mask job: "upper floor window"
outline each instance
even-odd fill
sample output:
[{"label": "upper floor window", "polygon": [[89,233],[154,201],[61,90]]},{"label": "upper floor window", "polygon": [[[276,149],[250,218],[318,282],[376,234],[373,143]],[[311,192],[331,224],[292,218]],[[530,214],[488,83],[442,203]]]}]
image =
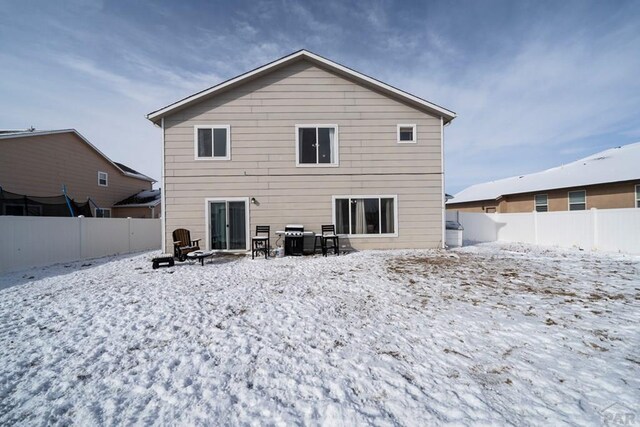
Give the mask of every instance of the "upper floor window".
[{"label": "upper floor window", "polygon": [[105,187],[108,186],[108,174],[105,172],[98,172],[98,185],[101,186]]},{"label": "upper floor window", "polygon": [[635,187],[636,203],[636,207],[640,208],[640,185],[636,185]]},{"label": "upper floor window", "polygon": [[195,126],[195,158],[198,160],[230,160],[230,125],[208,125],[206,126]]},{"label": "upper floor window", "polygon": [[586,190],[581,190],[579,191],[571,191],[568,193],[569,203],[569,211],[580,210],[586,210]]},{"label": "upper floor window", "polygon": [[545,194],[541,194],[539,195],[535,195],[535,211],[538,212],[548,212],[548,196]]},{"label": "upper floor window", "polygon": [[296,166],[338,166],[338,136],[337,125],[296,125]]},{"label": "upper floor window", "polygon": [[398,124],[397,127],[397,143],[416,143],[417,141],[416,128],[416,124]]}]

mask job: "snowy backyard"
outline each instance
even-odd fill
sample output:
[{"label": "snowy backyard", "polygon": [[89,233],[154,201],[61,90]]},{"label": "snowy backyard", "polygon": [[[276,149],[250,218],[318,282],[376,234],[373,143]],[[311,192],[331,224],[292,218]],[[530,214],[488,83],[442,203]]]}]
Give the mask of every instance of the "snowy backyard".
[{"label": "snowy backyard", "polygon": [[217,425],[271,424],[378,425],[487,424],[542,425],[573,424],[602,425],[606,408],[619,412],[640,411],[640,257],[492,243],[450,251],[363,251],[342,256],[266,259],[227,256],[200,265],[186,263],[152,271],[149,253],[66,264],[0,276],[0,425],[38,425],[61,424],[95,425],[134,424]]}]

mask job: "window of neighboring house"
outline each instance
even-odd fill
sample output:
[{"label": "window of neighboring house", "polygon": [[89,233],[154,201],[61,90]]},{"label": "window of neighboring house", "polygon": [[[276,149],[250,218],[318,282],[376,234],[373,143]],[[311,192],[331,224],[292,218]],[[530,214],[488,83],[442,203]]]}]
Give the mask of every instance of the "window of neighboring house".
[{"label": "window of neighboring house", "polygon": [[496,207],[486,207],[485,212],[488,213],[496,213]]},{"label": "window of neighboring house", "polygon": [[569,211],[580,210],[586,210],[586,190],[581,190],[579,191],[572,191],[568,193],[569,205]]},{"label": "window of neighboring house", "polygon": [[397,127],[397,143],[416,143],[417,141],[416,128],[416,124],[398,124]]},{"label": "window of neighboring house", "polygon": [[96,208],[95,210],[95,214],[96,218],[111,218],[111,209],[107,208]]},{"label": "window of neighboring house", "polygon": [[334,222],[336,226],[336,232],[340,234],[347,234],[351,236],[397,236],[397,196],[334,196]]},{"label": "window of neighboring house", "polygon": [[537,212],[548,212],[548,196],[545,194],[542,194],[534,196],[535,210]]},{"label": "window of neighboring house", "polygon": [[636,203],[636,207],[640,208],[640,185],[636,185],[635,187]]},{"label": "window of neighboring house", "polygon": [[338,132],[337,125],[296,125],[296,166],[338,166]]},{"label": "window of neighboring house", "polygon": [[105,187],[108,186],[108,174],[105,172],[98,172],[98,185],[101,186]]},{"label": "window of neighboring house", "polygon": [[195,158],[198,160],[230,160],[230,125],[208,125],[206,126],[195,126]]}]

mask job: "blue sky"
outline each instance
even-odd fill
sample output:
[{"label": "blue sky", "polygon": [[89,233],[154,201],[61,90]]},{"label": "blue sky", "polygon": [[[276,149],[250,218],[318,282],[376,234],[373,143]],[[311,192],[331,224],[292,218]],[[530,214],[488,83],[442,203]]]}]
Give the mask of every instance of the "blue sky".
[{"label": "blue sky", "polygon": [[160,130],[145,119],[145,114],[178,99],[297,50],[305,48],[457,112],[459,116],[445,131],[446,190],[452,194],[471,184],[552,167],[609,147],[640,141],[640,2],[636,1],[439,1],[417,2],[368,1],[356,2],[333,1],[165,1],[0,1],[0,128],[75,128],[109,156],[155,178],[160,178]]}]

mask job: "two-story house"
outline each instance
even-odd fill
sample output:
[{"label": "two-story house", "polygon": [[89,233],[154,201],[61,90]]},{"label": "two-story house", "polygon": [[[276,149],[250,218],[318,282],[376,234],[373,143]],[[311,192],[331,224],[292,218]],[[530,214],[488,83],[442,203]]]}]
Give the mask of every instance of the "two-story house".
[{"label": "two-story house", "polygon": [[[145,206],[117,204],[143,191],[151,191],[155,180],[124,165],[111,160],[74,129],[38,130],[0,132],[0,215],[24,215],[71,216],[70,209],[65,208],[65,199],[62,195],[65,191],[68,198],[85,205],[87,212],[73,212],[100,217],[117,217],[122,216],[145,217],[159,216],[160,208]],[[50,203],[59,203],[59,208],[50,208]]]},{"label": "two-story house", "polygon": [[205,249],[247,250],[255,225],[270,225],[272,233],[290,223],[303,224],[306,230],[319,232],[322,224],[335,224],[338,233],[354,248],[433,248],[442,246],[444,212],[443,127],[456,117],[453,112],[310,52],[301,50],[148,114],[148,119],[162,128],[163,171],[162,176],[163,245],[165,251],[171,251],[171,231],[181,227],[190,228],[193,237],[202,237]]}]

